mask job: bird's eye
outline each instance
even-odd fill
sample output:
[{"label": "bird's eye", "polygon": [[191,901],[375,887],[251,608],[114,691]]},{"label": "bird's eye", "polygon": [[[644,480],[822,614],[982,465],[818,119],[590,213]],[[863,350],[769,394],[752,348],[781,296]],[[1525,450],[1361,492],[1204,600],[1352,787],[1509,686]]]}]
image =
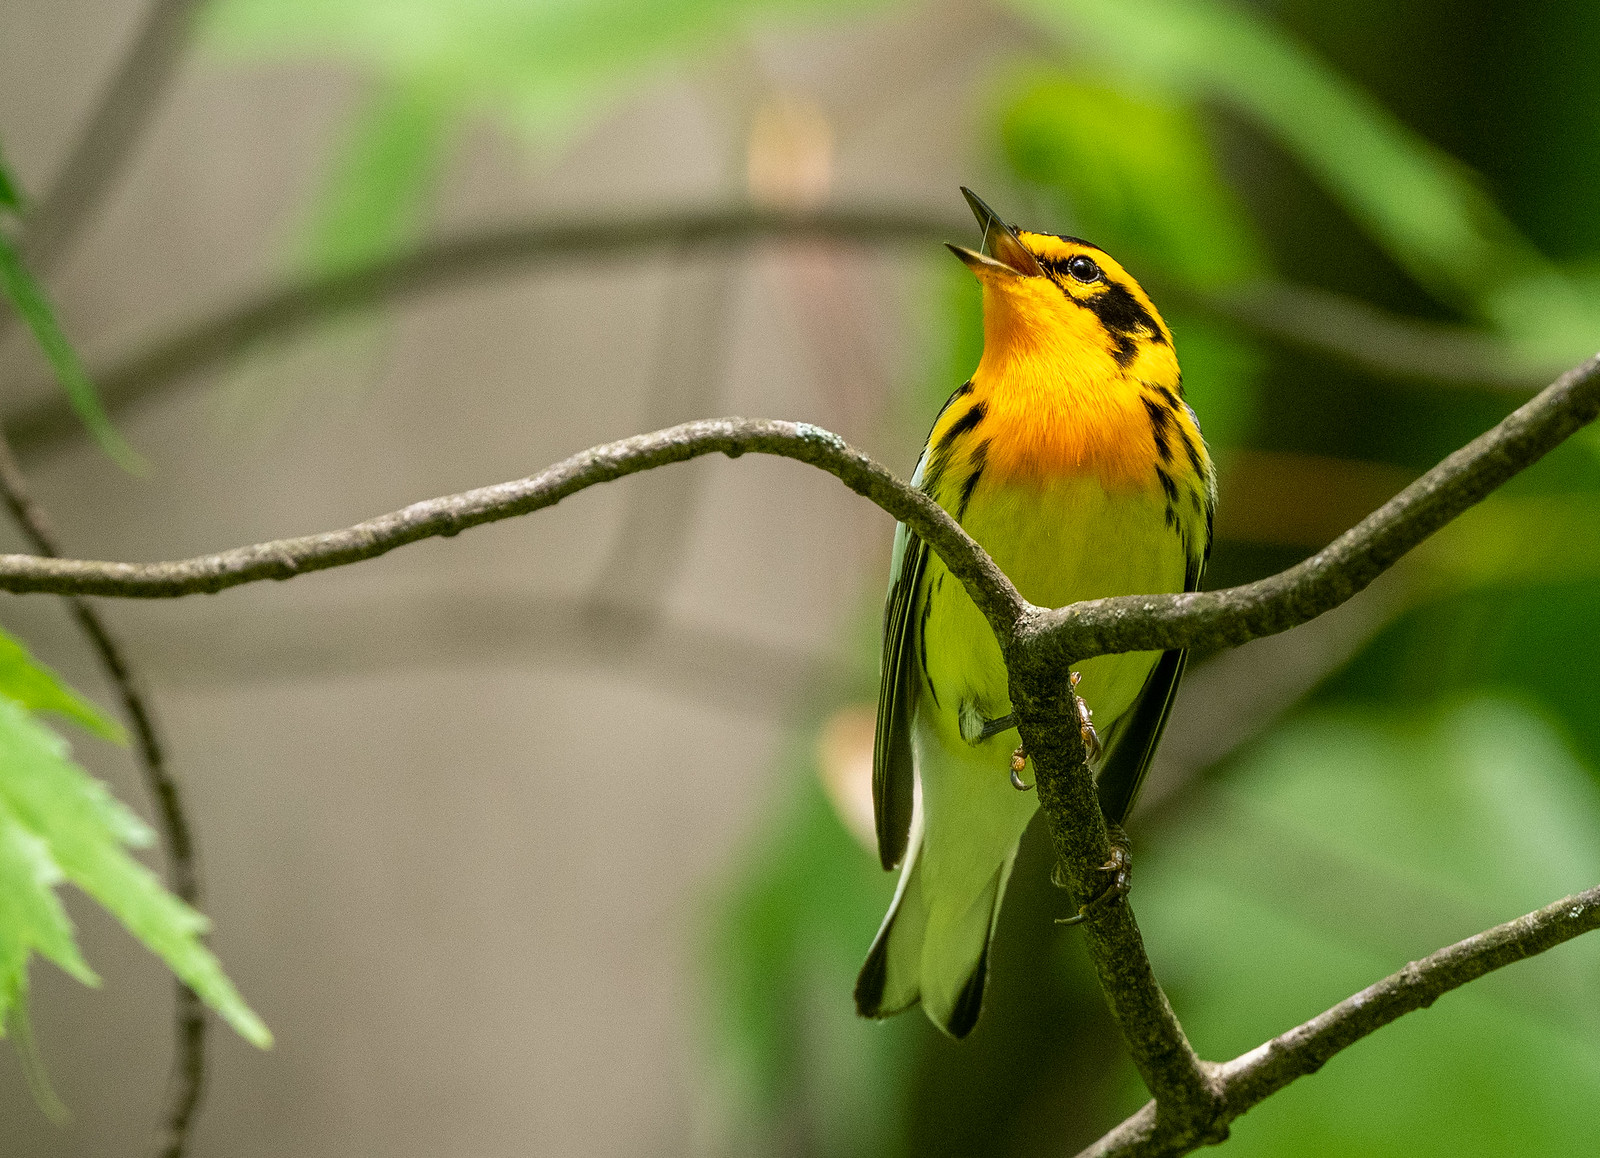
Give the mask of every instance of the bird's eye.
[{"label": "bird's eye", "polygon": [[1103,276],[1100,268],[1090,257],[1079,255],[1072,258],[1067,265],[1067,270],[1074,279],[1083,283],[1090,283],[1100,280]]}]

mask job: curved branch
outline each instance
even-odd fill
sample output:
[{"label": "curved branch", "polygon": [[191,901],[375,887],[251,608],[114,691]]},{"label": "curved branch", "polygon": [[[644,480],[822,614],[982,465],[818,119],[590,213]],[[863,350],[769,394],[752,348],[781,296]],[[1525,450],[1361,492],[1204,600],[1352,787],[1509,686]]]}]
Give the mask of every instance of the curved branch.
[{"label": "curved branch", "polygon": [[141,564],[92,562],[18,555],[0,555],[0,590],[146,598],[167,598],[218,591],[250,582],[278,579],[370,559],[407,544],[544,509],[585,488],[642,471],[715,453],[736,457],[749,451],[790,458],[824,469],[923,536],[967,588],[1004,642],[1027,606],[1008,579],[981,548],[939,504],[830,432],[806,423],[730,418],[692,422],[589,449],[530,477],[418,503],[338,531],[259,544],[178,562]]},{"label": "curved branch", "polygon": [[1166,648],[1234,646],[1302,624],[1350,599],[1421,542],[1600,415],[1600,358],[1599,354],[1564,375],[1485,434],[1456,451],[1330,545],[1291,568],[1257,582],[1218,591],[1177,595],[1128,596],[1089,601],[1058,610],[1031,609],[1018,634],[1064,665],[1099,655]]},{"label": "curved branch", "polygon": [[[643,250],[700,248],[798,240],[870,244],[935,241],[965,234],[971,223],[910,209],[829,209],[805,216],[746,207],[662,214],[615,221],[517,225],[459,234],[344,272],[264,290],[150,344],[145,349],[92,373],[108,410],[116,413],[137,405],[183,379],[224,362],[254,344],[299,333],[325,321],[391,301],[488,277],[524,272],[564,261],[634,255]],[[1514,362],[1504,344],[1476,330],[1400,317],[1333,293],[1277,283],[1264,283],[1206,296],[1168,285],[1161,291],[1197,309],[1230,320],[1267,338],[1329,355],[1372,372],[1456,384],[1484,384],[1524,392],[1542,380]],[[76,436],[82,431],[70,408],[53,394],[3,420],[15,447],[28,451]]]},{"label": "curved branch", "polygon": [[[1335,1054],[1408,1013],[1428,1007],[1442,995],[1505,966],[1543,952],[1600,927],[1600,885],[1448,946],[1407,966],[1304,1023],[1213,1070],[1221,1097],[1220,1120],[1215,1124],[1225,1137],[1226,1124],[1299,1078],[1316,1072]],[[1159,1126],[1154,1102],[1149,1104],[1081,1153],[1080,1158],[1158,1158],[1189,1153],[1203,1142],[1176,1137]]]},{"label": "curved branch", "polygon": [[1523,395],[1535,389],[1561,368],[1559,364],[1544,372],[1532,368],[1511,345],[1487,332],[1393,314],[1362,300],[1311,286],[1280,282],[1258,282],[1198,299],[1193,304],[1285,345],[1325,355],[1372,374],[1448,384],[1486,386]]}]

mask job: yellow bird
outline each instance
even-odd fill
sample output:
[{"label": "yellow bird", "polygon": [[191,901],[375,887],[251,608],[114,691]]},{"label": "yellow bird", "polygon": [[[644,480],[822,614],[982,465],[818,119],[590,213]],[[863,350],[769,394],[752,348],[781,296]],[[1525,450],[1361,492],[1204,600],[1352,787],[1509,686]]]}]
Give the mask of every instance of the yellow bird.
[{"label": "yellow bird", "polygon": [[[1185,402],[1171,334],[1141,286],[1107,253],[1080,239],[1011,228],[969,190],[962,189],[984,231],[980,252],[950,245],[982,283],[985,348],[972,378],[953,393],[937,417],[912,479],[980,542],[1028,601],[1048,608],[1106,596],[1196,590],[1208,557],[1215,497],[1214,472],[1194,413]],[[885,870],[904,862],[897,891],[859,977],[854,997],[862,1016],[887,1017],[919,1003],[936,1026],[958,1039],[972,1030],[981,1009],[990,944],[1021,835],[1038,806],[1010,759],[1018,744],[1002,656],[987,620],[936,555],[902,523],[897,529],[885,615],[873,782],[879,852]],[[1185,665],[1184,651],[1111,655],[1086,661],[1073,680],[1098,730],[1097,784],[1102,811],[1114,826],[1127,815],[1151,761]]]}]

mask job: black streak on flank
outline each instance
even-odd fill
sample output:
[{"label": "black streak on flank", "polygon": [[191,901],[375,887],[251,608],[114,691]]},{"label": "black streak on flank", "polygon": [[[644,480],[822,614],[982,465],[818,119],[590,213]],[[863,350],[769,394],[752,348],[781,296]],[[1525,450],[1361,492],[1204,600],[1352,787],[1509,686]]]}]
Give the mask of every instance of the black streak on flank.
[{"label": "black streak on flank", "polygon": [[980,401],[975,403],[960,417],[954,421],[940,438],[935,450],[937,455],[948,455],[953,445],[960,437],[976,428],[986,418],[987,408],[986,402]]},{"label": "black streak on flank", "polygon": [[1197,478],[1204,478],[1205,473],[1197,446],[1189,431],[1181,424],[1179,424],[1180,435],[1183,442],[1188,459]]},{"label": "black streak on flank", "polygon": [[[946,456],[930,453],[920,488],[927,494],[936,495],[942,474],[947,464]],[[941,407],[933,422],[933,429],[936,429],[945,412],[960,399],[970,395],[974,388],[970,379],[956,389]],[[928,440],[932,442],[932,429]]]},{"label": "black streak on flank", "polygon": [[1169,430],[1173,422],[1172,412],[1162,402],[1143,394],[1141,400],[1147,412],[1157,453],[1164,464],[1170,464],[1172,457],[1169,435]]},{"label": "black streak on flank", "polygon": [[986,417],[987,407],[985,402],[980,401],[975,403],[963,414],[952,423],[934,446],[930,463],[923,482],[924,491],[936,497],[945,472],[948,467],[955,445],[960,438],[974,430]]},{"label": "black streak on flank", "polygon": [[1169,505],[1175,504],[1178,500],[1178,491],[1174,479],[1166,470],[1158,466],[1155,472],[1164,492]]},{"label": "black streak on flank", "polygon": [[[1204,470],[1195,438],[1187,426],[1179,422],[1177,427],[1191,466],[1197,477],[1204,477]],[[1193,410],[1181,401],[1182,391],[1181,376],[1177,395],[1163,385],[1146,383],[1146,385],[1158,392],[1175,413],[1181,405],[1198,431],[1198,420]],[[1151,404],[1146,400],[1147,409]]]},{"label": "black streak on flank", "polygon": [[963,484],[956,516],[957,523],[963,520],[970,501],[984,471],[989,443],[985,440],[975,448],[970,459],[971,472]]},{"label": "black streak on flank", "polygon": [[930,617],[933,603],[931,598],[925,597],[918,629],[919,643],[919,658],[923,682],[932,697],[935,709],[940,707],[939,697],[929,674],[927,650],[927,624]]}]

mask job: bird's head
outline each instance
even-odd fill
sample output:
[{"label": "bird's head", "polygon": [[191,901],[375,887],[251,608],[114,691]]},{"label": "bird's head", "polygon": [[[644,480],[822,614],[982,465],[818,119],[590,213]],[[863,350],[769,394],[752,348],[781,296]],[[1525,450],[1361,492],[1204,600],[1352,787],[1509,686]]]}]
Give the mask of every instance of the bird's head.
[{"label": "bird's head", "polygon": [[1016,230],[970,190],[961,189],[984,231],[979,251],[952,244],[948,247],[975,273],[983,287],[985,330],[984,360],[990,363],[1043,356],[1085,375],[1128,375],[1149,380],[1176,379],[1177,367],[1170,332],[1144,290],[1114,259],[1097,247],[1078,238]]}]

